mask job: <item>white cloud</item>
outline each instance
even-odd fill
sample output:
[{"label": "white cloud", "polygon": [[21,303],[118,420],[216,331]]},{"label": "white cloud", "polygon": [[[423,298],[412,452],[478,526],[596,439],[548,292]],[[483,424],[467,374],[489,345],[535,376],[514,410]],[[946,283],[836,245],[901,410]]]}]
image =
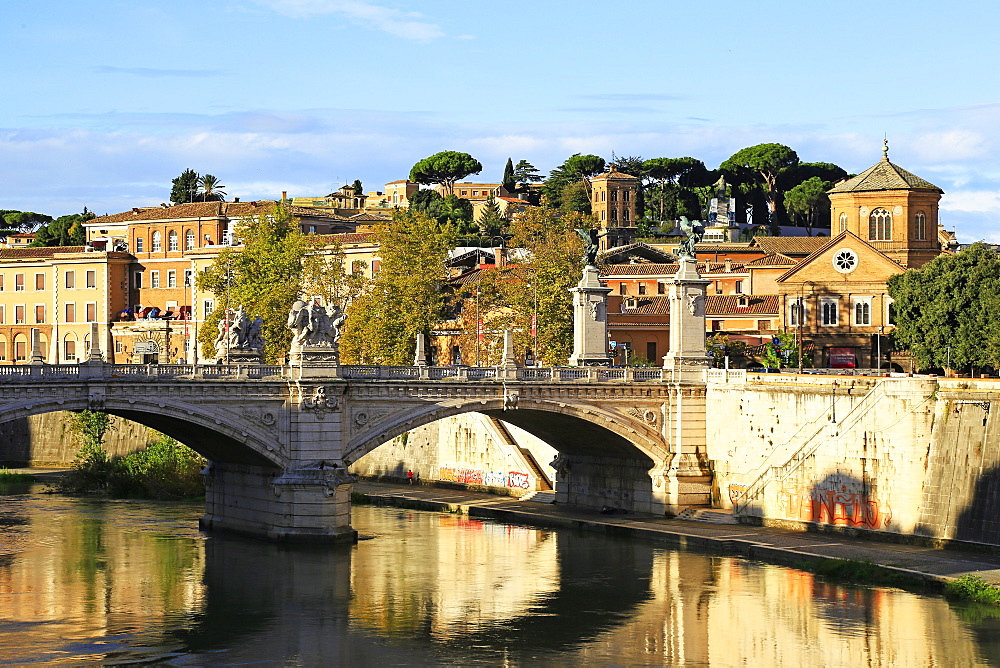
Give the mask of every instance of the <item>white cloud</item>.
[{"label": "white cloud", "polygon": [[972,213],[990,213],[993,217],[1000,209],[1000,191],[988,191],[984,190],[974,191],[957,191],[946,193],[940,203],[940,209],[946,211]]},{"label": "white cloud", "polygon": [[306,18],[325,15],[341,15],[351,20],[402,38],[418,41],[429,41],[443,36],[444,32],[439,25],[422,20],[423,16],[416,12],[409,12],[385,7],[362,0],[255,0],[259,3],[281,14],[294,18]]},{"label": "white cloud", "polygon": [[981,133],[963,129],[953,129],[949,130],[922,133],[912,138],[907,144],[908,149],[920,159],[936,162],[966,160],[980,157],[988,150],[988,143],[986,137]]}]

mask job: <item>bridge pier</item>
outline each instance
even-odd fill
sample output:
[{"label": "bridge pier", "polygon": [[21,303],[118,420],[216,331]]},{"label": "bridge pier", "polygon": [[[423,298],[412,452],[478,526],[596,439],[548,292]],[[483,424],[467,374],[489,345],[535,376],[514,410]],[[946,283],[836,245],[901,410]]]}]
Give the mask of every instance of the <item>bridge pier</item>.
[{"label": "bridge pier", "polygon": [[277,541],[327,543],[357,541],[357,532],[350,526],[350,489],[354,480],[344,468],[327,466],[322,462],[283,471],[275,468],[213,461],[206,469],[206,511],[199,523],[203,530],[232,532]]}]

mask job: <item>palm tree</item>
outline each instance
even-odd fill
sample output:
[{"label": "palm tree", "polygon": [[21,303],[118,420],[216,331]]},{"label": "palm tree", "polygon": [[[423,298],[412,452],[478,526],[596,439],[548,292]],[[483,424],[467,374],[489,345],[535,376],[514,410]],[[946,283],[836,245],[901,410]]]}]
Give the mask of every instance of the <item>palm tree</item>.
[{"label": "palm tree", "polygon": [[216,176],[209,174],[205,174],[199,178],[200,199],[203,201],[224,201],[226,193],[223,189],[224,187]]}]

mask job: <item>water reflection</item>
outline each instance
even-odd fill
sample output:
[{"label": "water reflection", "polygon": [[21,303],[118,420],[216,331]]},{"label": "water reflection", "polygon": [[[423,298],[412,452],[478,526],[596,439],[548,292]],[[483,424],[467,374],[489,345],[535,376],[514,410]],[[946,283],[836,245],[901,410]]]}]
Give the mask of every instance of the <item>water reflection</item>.
[{"label": "water reflection", "polygon": [[449,515],[369,507],[355,508],[355,527],[372,538],[350,548],[294,548],[229,538],[205,538],[195,530],[200,505],[92,501],[20,492],[0,498],[0,663],[59,663],[156,661],[189,665],[224,665],[251,661],[299,665],[380,664],[496,664],[875,665],[979,665],[997,660],[997,618],[952,607],[942,600],[889,589],[858,589],[829,584],[807,573],[733,558],[663,550],[650,545],[569,532],[512,526]]}]

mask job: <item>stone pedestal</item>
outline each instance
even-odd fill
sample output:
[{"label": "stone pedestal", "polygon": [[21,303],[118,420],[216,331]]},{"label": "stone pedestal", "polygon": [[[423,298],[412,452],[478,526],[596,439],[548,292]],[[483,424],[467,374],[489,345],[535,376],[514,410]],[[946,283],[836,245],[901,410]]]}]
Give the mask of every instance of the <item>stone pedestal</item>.
[{"label": "stone pedestal", "polygon": [[588,264],[584,269],[582,278],[577,287],[570,290],[574,296],[574,350],[568,361],[571,366],[604,365],[609,364],[607,329],[607,297],[611,290],[601,284],[597,267]]},{"label": "stone pedestal", "polygon": [[702,278],[698,272],[695,259],[690,257],[681,257],[678,271],[669,283],[670,317],[669,351],[663,358],[663,368],[672,371],[672,380],[678,382],[693,381],[698,382],[703,381],[705,370],[710,366],[705,341],[706,336],[705,323],[705,301],[707,286],[710,281]]},{"label": "stone pedestal", "polygon": [[312,463],[282,471],[263,467],[214,462],[206,470],[206,512],[200,521],[201,529],[232,532],[286,542],[352,542],[357,540],[357,533],[350,525],[350,490],[354,479],[344,468],[327,466],[323,463]]}]

